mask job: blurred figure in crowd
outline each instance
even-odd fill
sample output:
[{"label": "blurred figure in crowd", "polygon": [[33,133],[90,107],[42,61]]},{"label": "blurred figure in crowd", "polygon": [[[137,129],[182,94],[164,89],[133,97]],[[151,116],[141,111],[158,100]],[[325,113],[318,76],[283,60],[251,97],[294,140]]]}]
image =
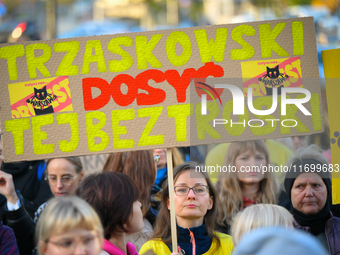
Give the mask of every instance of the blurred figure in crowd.
[{"label": "blurred figure in crowd", "polygon": [[340,254],[340,218],[334,217],[331,212],[332,198],[331,200],[332,187],[330,174],[328,170],[329,166],[327,159],[318,151],[316,146],[310,146],[306,148],[301,148],[287,164],[290,166],[290,171],[285,175],[284,185],[287,193],[292,203],[292,207],[291,211],[294,218],[294,227],[309,232],[319,240],[323,246],[331,255]]},{"label": "blurred figure in crowd", "polygon": [[104,243],[103,250],[106,252],[103,254],[116,255],[124,254],[135,255],[139,255],[134,245],[127,241],[130,235],[138,232],[142,230],[144,226],[143,219],[143,214],[141,208],[141,204],[138,200],[140,196],[136,185],[127,175],[117,172],[105,172],[98,174],[92,174],[86,177],[79,185],[77,189],[77,195],[79,196],[89,203],[97,212],[102,222],[104,229]]},{"label": "blurred figure in crowd", "polygon": [[45,254],[52,255],[79,254],[94,255],[98,255],[102,252],[103,234],[103,229],[99,217],[89,204],[77,197],[71,196],[67,197],[60,197],[54,198],[48,202],[49,206],[43,212],[37,226],[36,234],[38,242],[38,254],[41,255]]},{"label": "blurred figure in crowd", "polygon": [[[144,151],[140,151],[122,152],[109,155],[103,168],[103,172],[120,172],[125,174],[132,179],[138,188],[140,196],[139,201],[141,202],[144,221],[144,227],[142,231],[129,236],[128,241],[134,244],[138,251],[144,243],[150,238],[153,232],[153,225],[158,214],[158,210],[157,206],[159,202],[152,199],[150,192],[151,190],[156,193],[161,190],[157,186],[153,187],[156,176],[156,168],[155,159],[152,150],[146,150]],[[150,205],[153,204],[153,207]]]},{"label": "blurred figure in crowd", "polygon": [[239,244],[235,249],[234,255],[273,255],[271,254],[280,255],[300,255],[304,254],[313,255],[326,255],[327,253],[315,238],[300,231],[293,231],[289,229],[285,228],[273,227],[268,228],[262,228],[256,229],[252,231],[244,236]]},{"label": "blurred figure in crowd", "polygon": [[298,149],[302,147],[306,147],[306,136],[293,136],[292,139],[293,139],[294,151],[294,152],[298,150]]},{"label": "blurred figure in crowd", "polygon": [[[195,254],[199,255],[203,254],[207,255],[214,254],[231,254],[233,246],[232,241],[230,236],[216,232],[215,225],[217,210],[220,205],[218,195],[207,174],[203,172],[195,172],[196,164],[189,162],[177,166],[174,170],[174,182],[175,210],[177,226],[177,238],[178,244],[181,254]],[[158,255],[180,254],[176,251],[172,251],[170,216],[169,193],[168,184],[166,181],[162,194],[161,207],[154,231],[153,239],[145,243],[139,253],[143,254],[151,250]]]},{"label": "blurred figure in crowd", "polygon": [[[289,148],[282,144],[272,139],[266,139],[265,142],[269,152],[269,158],[271,163],[276,166],[284,166],[289,158],[292,156],[292,152]],[[231,143],[222,143],[224,144],[219,144],[210,150],[206,158],[205,163],[206,166],[212,166],[216,167],[216,165],[221,166],[224,164],[225,156]],[[214,172],[209,174],[214,184],[218,179],[218,172]]]},{"label": "blurred figure in crowd", "polygon": [[232,220],[236,213],[253,204],[262,203],[277,204],[279,201],[279,204],[289,208],[289,201],[285,193],[281,188],[274,172],[272,171],[263,171],[264,167],[268,167],[270,164],[269,154],[266,144],[261,140],[254,141],[236,142],[230,145],[225,158],[224,166],[231,166],[230,170],[220,174],[220,178],[217,183],[217,187],[222,204],[222,212],[220,214],[220,219],[225,225],[221,230],[225,233],[229,233]]},{"label": "blurred figure in crowd", "polygon": [[[158,156],[159,156],[159,160],[157,164],[157,171],[155,184],[161,188],[164,182],[167,178],[167,150],[165,149],[154,149],[154,154]],[[175,167],[184,162],[184,160],[181,154],[177,148],[172,148],[173,167],[175,168]]]},{"label": "blurred figure in crowd", "polygon": [[242,211],[237,214],[233,220],[232,231],[232,237],[235,248],[239,243],[244,235],[255,229],[265,227],[270,227],[279,226],[293,229],[293,218],[289,211],[283,207],[277,205],[269,204],[255,204],[257,205],[252,205],[246,208]]},{"label": "blurred figure in crowd", "polygon": [[[7,201],[5,213],[4,223],[12,228],[16,236],[19,249],[21,254],[31,254],[32,250],[35,246],[34,240],[35,222],[37,222],[41,212],[45,209],[47,202],[44,203],[35,211],[34,222],[26,209],[26,204],[19,191],[15,192],[15,179],[13,183],[12,175],[0,171],[0,189],[0,193],[6,197]],[[80,159],[76,157],[70,157],[68,158],[56,158],[47,160],[45,178],[49,182],[44,181],[48,186],[48,191],[38,191],[41,192],[45,192],[49,194],[53,193],[54,196],[61,196],[74,195],[76,186],[79,182],[84,174],[84,170],[81,163]],[[38,194],[41,196],[47,194]]]}]

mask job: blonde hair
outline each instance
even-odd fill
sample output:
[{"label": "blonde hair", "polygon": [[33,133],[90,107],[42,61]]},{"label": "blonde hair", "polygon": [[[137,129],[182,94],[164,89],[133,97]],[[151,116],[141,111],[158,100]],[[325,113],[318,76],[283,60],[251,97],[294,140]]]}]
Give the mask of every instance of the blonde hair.
[{"label": "blonde hair", "polygon": [[255,204],[257,205],[252,205],[246,208],[235,216],[234,221],[232,227],[232,234],[234,246],[238,245],[244,235],[254,229],[263,227],[280,226],[288,228],[293,228],[293,218],[287,209],[281,206],[269,204]]},{"label": "blonde hair", "polygon": [[[219,220],[228,224],[232,224],[232,219],[238,211],[240,211],[243,207],[243,200],[241,184],[237,177],[237,172],[228,171],[221,176],[216,185],[219,192],[221,203],[222,201],[222,211],[219,216]],[[270,163],[269,154],[266,144],[263,140],[258,140],[254,141],[236,142],[230,145],[225,157],[224,166],[230,165],[231,166],[235,166],[235,161],[236,157],[245,152],[250,151],[254,152],[257,151],[264,154],[267,167]],[[263,179],[260,183],[260,188],[254,199],[260,203],[277,204],[280,187],[279,183],[274,173],[270,171],[267,171]]]},{"label": "blonde hair", "polygon": [[[85,201],[77,197],[73,196],[69,196],[65,197],[61,197],[53,198],[50,200],[39,218],[36,230],[36,238],[37,242],[42,241],[46,243],[50,237],[54,234],[59,234],[71,230],[80,226],[84,227],[88,230],[95,230],[99,234],[101,242],[103,241],[103,228],[100,220],[97,214],[91,206]],[[43,254],[41,245],[38,245],[38,254]]]}]

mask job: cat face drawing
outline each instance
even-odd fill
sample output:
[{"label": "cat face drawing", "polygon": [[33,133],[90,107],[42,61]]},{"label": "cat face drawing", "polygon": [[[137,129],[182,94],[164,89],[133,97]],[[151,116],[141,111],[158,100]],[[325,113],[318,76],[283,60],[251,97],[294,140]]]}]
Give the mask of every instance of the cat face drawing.
[{"label": "cat face drawing", "polygon": [[45,85],[42,89],[38,89],[34,88],[34,92],[35,96],[38,100],[45,100],[47,96],[46,86]]},{"label": "cat face drawing", "polygon": [[265,67],[267,68],[267,77],[271,78],[269,79],[274,79],[278,78],[280,74],[279,71],[279,67],[278,65],[274,68]]},{"label": "cat face drawing", "polygon": [[40,89],[34,88],[34,95],[27,99],[26,102],[32,105],[34,109],[36,115],[41,115],[50,113],[54,113],[54,108],[53,110],[52,102],[58,97],[55,95],[51,94],[47,92],[46,86],[44,86],[44,87]]},{"label": "cat face drawing", "polygon": [[264,84],[266,89],[266,95],[272,95],[272,92],[273,88],[278,88],[277,92],[279,96],[281,93],[281,88],[283,88],[284,87],[283,82],[287,80],[289,77],[289,76],[283,73],[280,73],[279,65],[278,65],[273,68],[267,66],[266,69],[266,74],[265,74],[257,79]]}]

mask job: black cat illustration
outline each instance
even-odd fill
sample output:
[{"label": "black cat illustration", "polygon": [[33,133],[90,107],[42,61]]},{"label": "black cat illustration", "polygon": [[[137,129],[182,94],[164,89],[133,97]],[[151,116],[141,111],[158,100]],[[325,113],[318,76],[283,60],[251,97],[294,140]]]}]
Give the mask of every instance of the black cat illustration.
[{"label": "black cat illustration", "polygon": [[265,86],[267,94],[265,95],[272,95],[272,91],[274,87],[279,89],[277,91],[278,95],[282,94],[281,93],[281,88],[285,87],[283,85],[283,83],[284,81],[289,78],[289,76],[285,74],[280,73],[279,69],[279,65],[275,66],[277,67],[271,68],[267,66],[267,73],[258,79],[258,80],[263,82]]},{"label": "black cat illustration", "polygon": [[33,107],[36,115],[41,115],[45,114],[54,113],[54,110],[52,105],[50,104],[58,97],[55,95],[51,94],[47,92],[46,87],[45,85],[42,89],[40,89],[34,88],[34,95],[25,101],[28,103],[32,104]]},{"label": "black cat illustration", "polygon": [[274,79],[278,78],[280,74],[279,71],[279,67],[278,65],[274,68],[265,67],[267,68],[267,77],[271,78],[269,79]]}]

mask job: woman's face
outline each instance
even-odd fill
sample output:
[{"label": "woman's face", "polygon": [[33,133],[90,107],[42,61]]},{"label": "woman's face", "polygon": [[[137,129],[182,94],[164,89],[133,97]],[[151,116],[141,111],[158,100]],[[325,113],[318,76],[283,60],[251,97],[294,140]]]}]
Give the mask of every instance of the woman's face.
[{"label": "woman's face", "polygon": [[154,155],[158,155],[160,156],[159,160],[157,164],[157,169],[160,169],[166,167],[167,163],[166,153],[166,149],[154,149]]},{"label": "woman's face", "polygon": [[291,192],[291,198],[293,207],[303,213],[307,215],[314,214],[318,213],[325,205],[327,200],[327,188],[324,182],[320,176],[316,173],[301,173],[295,180],[292,187]]},{"label": "woman's face", "polygon": [[58,234],[51,235],[47,242],[39,241],[42,248],[43,254],[48,255],[73,255],[77,254],[88,255],[100,255],[102,248],[102,241],[97,232],[98,231],[93,230],[91,231],[81,227],[80,227]]},{"label": "woman's face", "polygon": [[265,156],[265,154],[261,152],[249,150],[245,152],[238,155],[235,159],[235,164],[237,171],[237,176],[239,181],[243,184],[251,184],[258,183],[263,180],[264,176],[264,174],[262,171],[262,166],[267,164]]},{"label": "woman's face", "polygon": [[[174,195],[175,205],[175,210],[177,222],[178,226],[185,226],[192,225],[191,222],[196,222],[195,225],[199,226],[203,224],[203,219],[208,210],[212,209],[213,205],[213,198],[209,194],[209,189],[206,195],[196,195],[191,188],[187,195]],[[195,177],[191,178],[190,174],[191,174],[190,170],[186,170],[179,175],[174,185],[176,187],[190,187],[190,188],[198,186],[207,186],[206,178],[200,173],[194,173]],[[168,208],[170,211],[170,206],[168,201]]]},{"label": "woman's face", "polygon": [[47,174],[48,172],[48,176],[47,176],[51,191],[55,196],[59,196],[74,195],[76,187],[79,182],[84,174],[84,169],[81,173],[77,174],[75,167],[69,160],[62,158],[58,159],[52,159],[48,165]]},{"label": "woman's face", "polygon": [[124,226],[128,231],[128,233],[135,233],[140,231],[144,228],[143,215],[141,208],[141,204],[138,200],[133,203],[133,208],[131,216],[129,222]]}]

